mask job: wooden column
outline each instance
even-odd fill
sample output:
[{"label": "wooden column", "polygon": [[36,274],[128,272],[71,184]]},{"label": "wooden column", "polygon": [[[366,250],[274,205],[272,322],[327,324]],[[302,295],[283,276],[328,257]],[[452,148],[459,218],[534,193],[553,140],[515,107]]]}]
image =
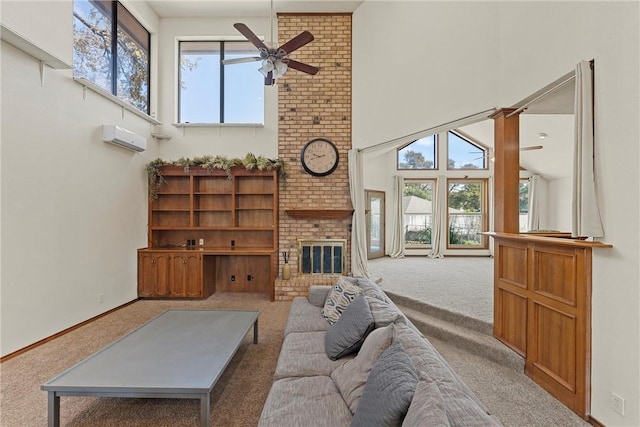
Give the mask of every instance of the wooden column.
[{"label": "wooden column", "polygon": [[494,171],[494,230],[498,232],[519,233],[519,113],[506,117],[515,110],[504,108],[499,110],[490,117],[494,120],[494,154],[495,158]]}]

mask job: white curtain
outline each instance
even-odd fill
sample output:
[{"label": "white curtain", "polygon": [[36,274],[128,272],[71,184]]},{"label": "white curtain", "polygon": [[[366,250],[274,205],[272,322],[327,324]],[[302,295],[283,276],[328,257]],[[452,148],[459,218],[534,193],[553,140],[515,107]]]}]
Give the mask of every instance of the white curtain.
[{"label": "white curtain", "polygon": [[440,175],[437,179],[432,202],[432,249],[427,256],[431,258],[443,258],[443,248],[446,244],[447,233],[443,233],[443,230],[449,230],[445,223],[447,220],[446,210],[447,200],[446,178]]},{"label": "white curtain", "polygon": [[528,191],[528,208],[527,231],[532,231],[540,229],[540,181],[540,175],[533,175],[529,178]]},{"label": "white curtain", "polygon": [[392,225],[393,223],[391,242],[389,254],[392,258],[403,258],[405,254],[404,223],[403,201],[404,185],[404,178],[401,176],[394,176],[393,208],[393,212]]},{"label": "white curtain", "polygon": [[353,149],[348,152],[349,175],[351,199],[354,212],[352,218],[351,245],[351,268],[354,276],[361,276],[370,277],[367,258],[367,242],[365,216],[365,197],[363,183],[363,153],[357,150]]},{"label": "white curtain", "polygon": [[576,68],[576,83],[574,111],[575,121],[573,181],[573,195],[572,237],[603,237],[604,233],[598,205],[596,172],[595,167],[594,146],[593,72],[590,61],[581,61]]}]

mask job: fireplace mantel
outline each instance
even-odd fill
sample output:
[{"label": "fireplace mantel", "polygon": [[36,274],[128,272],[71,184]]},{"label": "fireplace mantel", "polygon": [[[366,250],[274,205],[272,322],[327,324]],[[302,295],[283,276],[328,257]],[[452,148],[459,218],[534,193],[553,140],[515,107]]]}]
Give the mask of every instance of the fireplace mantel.
[{"label": "fireplace mantel", "polygon": [[297,219],[334,219],[345,218],[353,213],[353,209],[288,209],[284,211],[290,216]]}]

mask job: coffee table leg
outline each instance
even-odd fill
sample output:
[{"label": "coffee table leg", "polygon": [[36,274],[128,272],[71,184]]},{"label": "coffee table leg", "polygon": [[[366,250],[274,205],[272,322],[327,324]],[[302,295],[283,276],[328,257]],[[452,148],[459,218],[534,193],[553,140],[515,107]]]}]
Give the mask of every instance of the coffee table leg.
[{"label": "coffee table leg", "polygon": [[60,427],[60,397],[53,391],[48,391],[48,427]]},{"label": "coffee table leg", "polygon": [[208,393],[205,395],[201,396],[200,401],[201,401],[200,420],[201,427],[210,427],[210,394]]},{"label": "coffee table leg", "polygon": [[253,343],[256,344],[258,343],[258,320],[257,318],[254,324],[254,336]]}]

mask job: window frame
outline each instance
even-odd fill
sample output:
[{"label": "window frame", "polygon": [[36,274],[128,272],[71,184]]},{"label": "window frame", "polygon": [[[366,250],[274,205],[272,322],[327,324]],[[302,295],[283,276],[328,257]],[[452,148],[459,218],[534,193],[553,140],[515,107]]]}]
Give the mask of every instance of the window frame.
[{"label": "window frame", "polygon": [[[225,65],[221,63],[225,56],[225,52],[224,47],[225,43],[247,43],[246,39],[239,37],[185,36],[175,38],[176,78],[174,86],[176,103],[174,111],[175,117],[175,121],[174,126],[181,127],[236,126],[240,127],[245,126],[259,127],[264,126],[265,120],[265,109],[266,103],[264,89],[264,85],[261,83],[263,89],[262,96],[262,109],[263,111],[262,122],[228,122],[224,121],[225,83]],[[181,43],[192,43],[190,42],[213,43],[218,43],[220,47],[219,79],[215,84],[220,93],[219,107],[220,111],[220,120],[208,122],[190,122],[182,121],[181,114],[182,103],[181,94],[182,71],[181,62],[182,54]],[[260,55],[257,48],[254,56]],[[264,80],[256,71],[261,82]]]},{"label": "window frame", "polygon": [[[111,10],[111,28],[110,51],[111,58],[108,70],[110,74],[110,88],[107,89],[84,76],[80,75],[76,75],[76,69],[74,64],[73,71],[74,79],[79,80],[85,80],[111,95],[132,108],[149,116],[151,108],[151,69],[152,59],[151,32],[121,3],[117,0],[110,0]],[[145,110],[139,108],[128,100],[118,95],[118,30],[120,30],[136,41],[140,38],[133,36],[132,31],[128,31],[126,26],[120,25],[119,12],[119,8],[122,8],[129,18],[145,32],[146,38],[146,80],[145,78],[146,89]],[[94,2],[87,0],[86,2],[91,4],[100,11],[106,11],[100,6],[107,1]],[[77,0],[74,0],[72,7],[74,8]],[[75,56],[75,36],[73,47]]]},{"label": "window frame", "polygon": [[[456,171],[475,171],[473,170],[484,171],[489,170],[489,164],[490,148],[484,144],[472,137],[459,130],[455,129],[447,132],[447,170]],[[483,160],[483,168],[471,168],[455,167],[453,168],[449,166],[450,154],[450,141],[449,134],[454,134],[454,135],[472,145],[482,152]]]},{"label": "window frame", "polygon": [[[432,249],[433,247],[434,212],[430,212],[431,220],[431,242],[427,244],[407,244],[406,237],[406,231],[405,229],[406,225],[404,221],[404,211],[402,216],[403,226],[403,240],[405,245],[405,249],[410,250],[428,249]],[[436,193],[437,179],[435,178],[411,178],[407,179],[404,179],[403,198],[404,196],[404,191],[407,184],[431,184],[432,201],[432,208],[434,201],[433,199]],[[436,225],[440,228],[440,223]]]},{"label": "window frame", "polygon": [[[440,134],[431,134],[416,139],[408,143],[401,146],[396,149],[396,170],[401,171],[435,171],[439,170],[439,163],[438,159],[440,150],[439,151],[440,141]],[[404,149],[422,139],[432,137],[433,137],[434,141],[434,147],[433,160],[434,166],[431,168],[400,168],[400,151]]]},{"label": "window frame", "polygon": [[481,245],[450,244],[450,217],[449,190],[451,182],[470,183],[477,183],[481,184],[481,193],[482,199],[480,203],[481,205],[481,230],[488,230],[489,218],[489,195],[488,178],[465,178],[449,177],[446,182],[447,195],[446,200],[446,249],[453,249],[484,250],[488,249],[488,239],[486,235],[481,235]]}]

